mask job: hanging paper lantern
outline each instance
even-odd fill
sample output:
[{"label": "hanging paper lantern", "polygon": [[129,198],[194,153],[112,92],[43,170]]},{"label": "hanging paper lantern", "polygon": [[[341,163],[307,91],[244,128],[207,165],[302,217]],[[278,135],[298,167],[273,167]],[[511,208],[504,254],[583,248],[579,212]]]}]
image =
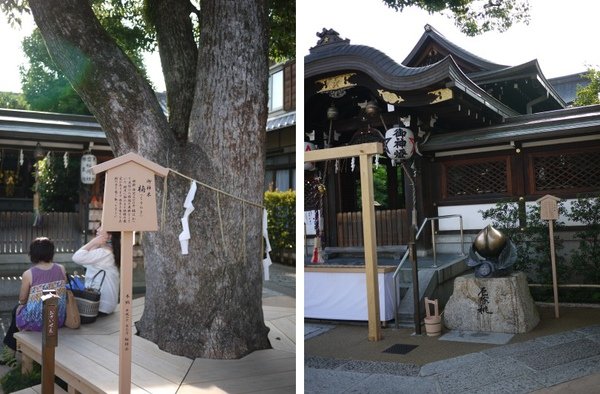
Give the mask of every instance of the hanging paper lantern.
[{"label": "hanging paper lantern", "polygon": [[[311,151],[316,149],[316,147],[313,143],[304,141],[304,151],[306,152]],[[307,171],[312,171],[316,168],[313,162],[304,162],[304,170]]]},{"label": "hanging paper lantern", "polygon": [[95,183],[96,175],[92,172],[91,168],[97,164],[97,160],[95,156],[90,153],[85,153],[81,158],[81,164],[80,168],[81,180],[82,184],[86,184],[90,185]]},{"label": "hanging paper lantern", "polygon": [[403,127],[395,127],[386,131],[385,138],[385,150],[387,155],[392,161],[394,163],[410,159],[414,153],[415,143],[414,133],[410,129]]}]

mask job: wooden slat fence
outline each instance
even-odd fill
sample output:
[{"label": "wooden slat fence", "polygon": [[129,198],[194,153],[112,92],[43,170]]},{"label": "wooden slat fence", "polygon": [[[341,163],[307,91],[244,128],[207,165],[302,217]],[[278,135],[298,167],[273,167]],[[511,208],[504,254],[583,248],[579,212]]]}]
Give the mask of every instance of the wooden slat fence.
[{"label": "wooden slat fence", "polygon": [[76,251],[80,246],[80,233],[79,214],[72,212],[49,212],[41,214],[42,220],[41,225],[37,227],[33,227],[34,217],[34,213],[30,212],[0,212],[0,254],[27,254],[29,250],[29,245],[34,238],[43,236],[48,237],[55,243],[55,253],[68,253]]},{"label": "wooden slat fence", "polygon": [[[395,209],[393,210],[381,210],[375,211],[376,237],[377,246],[400,245],[404,245],[408,243],[409,229],[408,215],[406,209]],[[342,212],[337,214],[337,246],[341,247],[360,246],[364,246],[362,228],[362,212]]]}]

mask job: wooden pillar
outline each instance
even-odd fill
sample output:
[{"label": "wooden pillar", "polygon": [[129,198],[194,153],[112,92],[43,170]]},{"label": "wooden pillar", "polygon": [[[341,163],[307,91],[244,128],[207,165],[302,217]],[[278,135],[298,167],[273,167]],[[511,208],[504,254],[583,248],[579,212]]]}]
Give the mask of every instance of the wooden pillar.
[{"label": "wooden pillar", "polygon": [[368,315],[369,334],[368,337],[369,341],[381,341],[379,303],[379,295],[376,244],[376,229],[375,224],[374,201],[372,166],[371,156],[361,154],[360,159],[361,195],[363,223],[363,236],[365,255],[365,267],[367,287]]},{"label": "wooden pillar", "polygon": [[132,288],[133,254],[133,231],[121,231],[121,246],[120,295],[120,334],[119,357],[119,393],[130,393],[131,389],[131,362],[132,356],[131,352],[132,346]]}]

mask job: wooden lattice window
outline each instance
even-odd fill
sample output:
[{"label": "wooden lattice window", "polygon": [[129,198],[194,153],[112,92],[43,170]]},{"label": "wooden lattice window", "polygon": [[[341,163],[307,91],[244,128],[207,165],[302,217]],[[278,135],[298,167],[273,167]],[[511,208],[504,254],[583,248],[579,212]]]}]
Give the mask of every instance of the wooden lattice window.
[{"label": "wooden lattice window", "polygon": [[547,155],[533,156],[531,162],[531,171],[533,172],[534,186],[534,193],[541,193],[550,191],[567,190],[579,191],[592,190],[597,190],[600,186],[600,152],[587,152],[575,152]]},{"label": "wooden lattice window", "polygon": [[509,190],[509,173],[508,162],[506,158],[496,158],[483,161],[481,160],[472,160],[449,163],[445,165],[444,198],[450,198],[468,196],[477,196],[506,194]]}]

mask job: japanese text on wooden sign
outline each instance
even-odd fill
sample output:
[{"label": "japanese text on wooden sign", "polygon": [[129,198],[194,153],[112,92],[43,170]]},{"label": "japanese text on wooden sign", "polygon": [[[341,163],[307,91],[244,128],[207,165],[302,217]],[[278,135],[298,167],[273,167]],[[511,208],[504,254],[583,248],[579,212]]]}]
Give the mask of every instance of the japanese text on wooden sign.
[{"label": "japanese text on wooden sign", "polygon": [[158,227],[156,211],[156,201],[154,173],[137,163],[130,162],[107,171],[105,183],[104,208],[102,220],[104,228],[110,231],[131,231],[138,230],[155,231]]}]

